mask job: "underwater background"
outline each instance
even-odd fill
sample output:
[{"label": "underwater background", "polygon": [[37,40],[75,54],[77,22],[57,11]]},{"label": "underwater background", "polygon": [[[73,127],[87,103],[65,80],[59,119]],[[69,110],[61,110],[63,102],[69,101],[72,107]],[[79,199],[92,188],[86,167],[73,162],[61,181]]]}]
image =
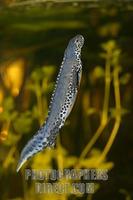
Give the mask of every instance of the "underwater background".
[{"label": "underwater background", "polygon": [[[66,200],[82,199],[85,200],[98,200],[102,199],[115,200],[131,200],[133,196],[133,113],[133,54],[133,5],[132,1],[67,1],[2,0],[0,3],[0,200],[44,200],[49,198],[55,200],[61,199]],[[53,91],[55,82],[62,60],[65,49],[69,40],[77,34],[82,34],[86,40],[82,51],[82,57],[83,71],[81,83],[77,99],[73,109],[64,126],[61,130],[56,142],[56,147],[53,149],[47,149],[30,159],[21,170],[17,173],[16,168],[20,153],[26,143],[36,132],[46,118],[51,95]],[[108,180],[104,181],[94,181],[95,185],[95,192],[92,194],[81,193],[78,191],[74,194],[59,194],[55,193],[51,194],[37,194],[35,191],[35,181],[25,179],[25,168],[34,169],[55,169],[59,170],[68,169],[104,169],[108,170]],[[56,182],[64,183],[65,179]],[[81,179],[76,182],[83,182]]]}]

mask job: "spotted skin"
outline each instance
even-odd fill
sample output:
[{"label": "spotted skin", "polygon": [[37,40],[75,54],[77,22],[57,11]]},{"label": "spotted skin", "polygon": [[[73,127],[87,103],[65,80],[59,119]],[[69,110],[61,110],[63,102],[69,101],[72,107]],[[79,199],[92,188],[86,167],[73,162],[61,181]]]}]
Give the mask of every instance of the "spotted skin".
[{"label": "spotted skin", "polygon": [[82,71],[82,65],[80,57],[81,55],[81,49],[84,43],[84,39],[82,35],[77,35],[69,41],[68,45],[65,51],[64,56],[56,82],[55,87],[55,89],[52,95],[50,104],[49,109],[48,116],[45,122],[42,126],[26,145],[22,151],[19,162],[17,167],[17,171],[20,171],[19,170],[24,163],[31,157],[35,154],[43,150],[44,148],[54,146],[55,140],[59,131],[64,124],[66,119],[70,113],[75,101],[77,94],[78,88],[80,84],[81,77]]}]

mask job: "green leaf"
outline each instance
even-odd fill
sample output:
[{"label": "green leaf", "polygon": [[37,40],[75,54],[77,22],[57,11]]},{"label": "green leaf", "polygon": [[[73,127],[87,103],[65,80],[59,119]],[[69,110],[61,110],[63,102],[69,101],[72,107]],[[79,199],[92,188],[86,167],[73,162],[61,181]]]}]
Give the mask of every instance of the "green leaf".
[{"label": "green leaf", "polygon": [[6,98],[5,99],[3,104],[4,110],[8,111],[12,111],[14,109],[15,103],[14,105],[14,100],[11,96]]},{"label": "green leaf", "polygon": [[14,126],[15,130],[19,133],[26,133],[30,132],[31,128],[32,128],[32,124],[33,120],[31,113],[28,111],[24,113],[21,113],[19,117],[14,121]]},{"label": "green leaf", "polygon": [[104,73],[105,75],[104,69],[100,66],[96,66],[93,70],[89,75],[90,82],[93,84],[97,81],[102,78],[104,78]]},{"label": "green leaf", "polygon": [[111,40],[107,42],[102,44],[101,47],[102,45],[103,50],[107,51],[111,51],[115,49],[116,48],[116,44],[115,40]]},{"label": "green leaf", "polygon": [[131,74],[127,73],[125,74],[124,75],[120,77],[120,82],[122,85],[126,85],[130,80],[131,78]]},{"label": "green leaf", "polygon": [[85,159],[82,159],[79,164],[80,166],[81,167],[90,168],[94,168],[109,169],[113,169],[111,168],[115,165],[114,164],[113,162],[106,162],[106,160],[103,160],[103,161],[99,163],[100,162],[97,162],[101,154],[101,151],[98,149],[92,149],[90,157]]},{"label": "green leaf", "polygon": [[[117,112],[116,108],[110,108],[109,111],[110,109],[111,117],[115,118],[117,114]],[[122,116],[127,114],[131,111],[125,108],[121,108],[120,113]]]},{"label": "green leaf", "polygon": [[52,77],[55,72],[56,66],[50,65],[48,66],[44,66],[42,69],[43,75],[47,78],[48,78]]},{"label": "green leaf", "polygon": [[75,165],[78,159],[77,157],[73,156],[67,156],[66,158],[65,156],[64,163],[64,167],[67,168],[71,167]]},{"label": "green leaf", "polygon": [[32,72],[31,76],[31,80],[36,81],[34,82],[38,82],[42,80],[43,79],[43,75],[42,70],[40,67],[38,68],[34,71]]},{"label": "green leaf", "polygon": [[44,152],[41,152],[34,157],[33,159],[32,168],[35,169],[40,169],[41,166],[41,169],[51,169],[52,167],[52,160],[54,156],[55,152],[55,150],[53,149],[46,148]]}]

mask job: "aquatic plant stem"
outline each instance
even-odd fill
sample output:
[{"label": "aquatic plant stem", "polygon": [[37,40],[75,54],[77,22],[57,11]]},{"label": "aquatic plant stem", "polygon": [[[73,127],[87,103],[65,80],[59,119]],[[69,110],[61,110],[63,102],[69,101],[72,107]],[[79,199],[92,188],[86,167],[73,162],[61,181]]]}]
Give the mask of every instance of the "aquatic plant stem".
[{"label": "aquatic plant stem", "polygon": [[102,113],[101,117],[101,121],[99,126],[97,130],[91,139],[82,152],[80,156],[80,159],[83,159],[85,157],[100,136],[107,124],[109,120],[108,117],[109,100],[110,91],[111,75],[111,56],[112,52],[108,51],[107,54],[105,68],[105,89],[104,100]]},{"label": "aquatic plant stem", "polygon": [[[58,168],[59,171],[63,171],[64,167],[64,163],[61,147],[60,137],[58,134],[57,141],[57,157],[56,157]],[[59,199],[63,200],[67,200],[67,195],[65,194],[61,194],[59,198]],[[64,184],[63,179],[60,179],[59,182],[60,184]]]},{"label": "aquatic plant stem", "polygon": [[115,123],[110,136],[106,145],[99,159],[98,158],[98,162],[102,162],[105,158],[109,151],[111,147],[118,132],[119,126],[120,128],[121,118],[121,109],[120,94],[119,78],[119,67],[117,63],[114,67],[113,76],[114,91],[115,97],[116,108],[115,117]]}]

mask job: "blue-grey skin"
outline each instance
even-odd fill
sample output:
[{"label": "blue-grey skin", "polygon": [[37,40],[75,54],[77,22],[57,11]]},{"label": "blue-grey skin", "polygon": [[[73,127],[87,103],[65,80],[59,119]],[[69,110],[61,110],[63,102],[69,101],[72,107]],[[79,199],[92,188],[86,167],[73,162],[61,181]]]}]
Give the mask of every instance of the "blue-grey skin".
[{"label": "blue-grey skin", "polygon": [[19,162],[17,167],[17,171],[20,171],[19,170],[24,163],[31,157],[38,152],[42,151],[44,148],[49,147],[54,145],[55,141],[55,140],[60,129],[64,124],[66,119],[70,113],[75,101],[77,94],[78,88],[80,83],[82,71],[82,65],[80,57],[81,55],[81,49],[84,43],[84,39],[82,35],[77,35],[69,41],[68,45],[65,51],[63,61],[58,75],[57,78],[55,89],[52,96],[51,101],[49,108],[49,111],[48,116],[45,123],[32,138],[27,144],[24,148],[21,154]]}]

